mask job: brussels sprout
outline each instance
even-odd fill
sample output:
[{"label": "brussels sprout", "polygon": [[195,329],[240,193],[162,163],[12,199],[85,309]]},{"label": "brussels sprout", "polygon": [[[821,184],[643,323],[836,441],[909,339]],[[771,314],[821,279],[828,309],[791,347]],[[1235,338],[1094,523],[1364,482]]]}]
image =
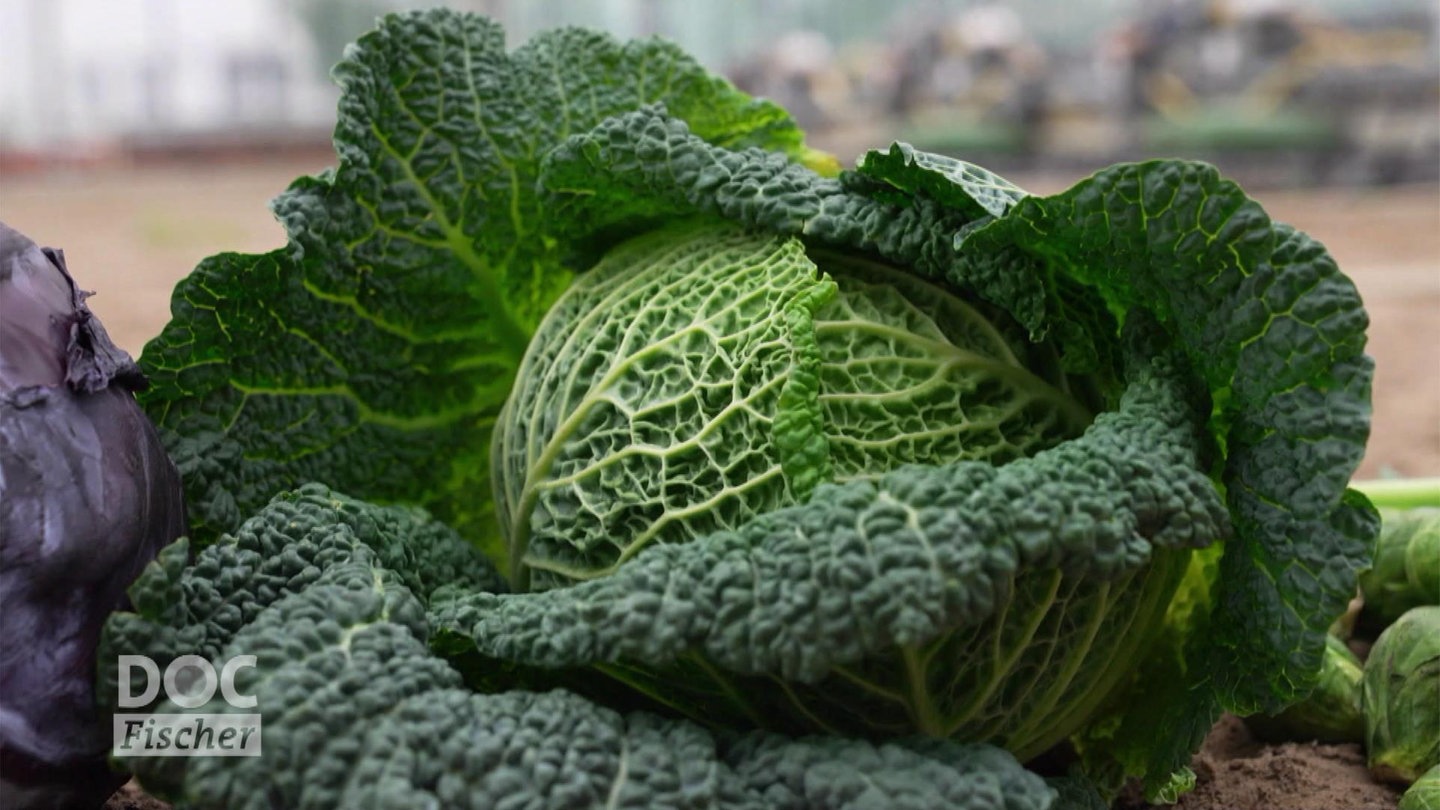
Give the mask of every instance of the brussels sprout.
[{"label": "brussels sprout", "polygon": [[1429,769],[1415,782],[1409,788],[1402,797],[1396,810],[1440,810],[1440,764]]},{"label": "brussels sprout", "polygon": [[1414,781],[1422,772],[1440,763],[1440,606],[1423,606],[1406,612],[1379,636],[1366,663],[1363,681],[1363,701],[1366,723],[1366,739],[1370,769],[1378,779],[1404,784]]},{"label": "brussels sprout", "polygon": [[1382,510],[1382,528],[1372,568],[1360,576],[1360,584],[1369,618],[1387,625],[1411,607],[1440,604],[1440,508],[1419,508],[1406,510]]}]

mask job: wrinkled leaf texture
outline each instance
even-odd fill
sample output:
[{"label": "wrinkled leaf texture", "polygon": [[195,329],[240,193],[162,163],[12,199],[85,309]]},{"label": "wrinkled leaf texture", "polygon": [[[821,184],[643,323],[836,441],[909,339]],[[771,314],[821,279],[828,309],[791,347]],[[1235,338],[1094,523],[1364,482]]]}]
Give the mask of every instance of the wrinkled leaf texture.
[{"label": "wrinkled leaf texture", "polygon": [[[216,660],[255,654],[257,666],[239,670],[235,691],[256,697],[263,719],[261,757],[126,758],[150,789],[194,807],[254,808],[581,807],[687,808],[972,808],[976,810],[1044,810],[1056,794],[998,748],[915,738],[879,743],[829,737],[795,739],[760,733],[718,739],[699,726],[642,713],[619,714],[564,690],[479,693],[466,689],[460,674],[428,648],[427,606],[442,590],[503,591],[503,581],[480,552],[417,508],[378,507],[311,485],[277,498],[232,534],[207,547],[188,565],[188,543],[168,547],[132,590],[137,612],[118,614],[107,628],[106,651],[142,650],[162,661],[190,653]],[[115,671],[102,682],[101,695],[116,695]],[[234,711],[217,698],[199,712]],[[155,711],[181,711],[164,702]]]},{"label": "wrinkled leaf texture", "polygon": [[[619,43],[576,29],[545,34],[507,55],[498,27],[474,17],[442,11],[389,17],[335,71],[343,89],[335,171],[298,181],[274,204],[292,241],[265,256],[218,255],[176,288],[172,322],[141,358],[155,385],[145,401],[184,474],[201,546],[235,530],[275,494],[314,479],[361,498],[423,506],[503,564],[489,482],[489,437],[532,330],[577,269],[619,239],[683,215],[717,217],[821,246],[864,253],[960,288],[1006,310],[1036,338],[1055,341],[1067,370],[1096,378],[1117,409],[1154,389],[1182,405],[1140,411],[1158,422],[1178,418],[1157,460],[1134,432],[1085,465],[1064,469],[1064,446],[1012,469],[932,468],[885,484],[817,490],[814,503],[852,498],[862,514],[887,486],[939,487],[949,499],[978,498],[1008,516],[985,531],[1024,564],[1103,578],[1144,563],[1159,532],[1134,504],[1160,504],[1175,545],[1197,545],[1228,535],[1215,583],[1184,640],[1141,669],[1114,721],[1127,731],[1094,749],[1162,789],[1221,709],[1274,711],[1307,690],[1318,666],[1325,626],[1344,605],[1375,530],[1373,510],[1345,487],[1367,435],[1370,362],[1363,354],[1365,316],[1353,287],[1315,240],[1271,219],[1237,187],[1203,164],[1168,161],[1113,166],[1053,197],[1032,197],[982,169],[897,145],[834,177],[779,108],[744,96],[662,42]],[[323,605],[350,599],[383,604],[386,578],[426,576],[424,560],[320,568],[336,581],[295,593],[292,608],[224,613],[232,637],[214,641],[174,589],[145,588],[150,620],[115,624],[112,644],[141,649],[158,642],[160,614],[214,654],[242,638],[274,636],[276,671],[321,681],[321,657],[283,643],[281,626],[332,633]],[[473,613],[486,599],[513,599],[515,615],[545,614],[546,594],[496,597],[478,584],[469,592],[394,604],[412,639],[390,638],[375,655],[409,654],[443,686],[456,683],[422,647],[437,629],[530,660],[555,643],[541,634],[527,651],[476,626],[498,619]],[[628,575],[633,604],[663,597],[668,575],[705,566],[719,547],[700,542],[653,553],[655,576]],[[459,789],[486,773],[478,762],[444,775],[433,757],[416,755],[390,776],[417,790]],[[640,621],[625,628],[626,655],[666,657],[704,644]],[[919,636],[936,621],[987,616],[978,591],[953,594],[963,610],[919,603],[920,619],[876,614]],[[157,763],[154,777],[204,793],[233,763],[212,759],[186,778],[183,763]],[[415,710],[464,725],[485,698],[450,694]],[[757,663],[774,675],[833,654],[818,637],[795,641],[791,663]],[[280,714],[276,734],[318,734],[323,714]],[[562,651],[567,664],[612,662],[614,650],[573,644]],[[1091,497],[1109,495],[1122,504],[1113,521],[1086,521]],[[1056,474],[1063,498],[1023,489],[1025,474]],[[339,738],[338,763],[369,755],[358,734]],[[168,577],[225,582],[218,568],[183,573],[172,555]],[[562,724],[601,710],[563,698]],[[755,629],[774,619],[759,611],[728,618]],[[1010,520],[1035,521],[1036,532],[1015,534]],[[588,617],[595,627],[611,619],[601,606]],[[690,734],[663,723],[645,734]],[[811,582],[822,597],[844,584]],[[719,540],[753,554],[743,537]],[[629,722],[606,714],[611,732]]]}]

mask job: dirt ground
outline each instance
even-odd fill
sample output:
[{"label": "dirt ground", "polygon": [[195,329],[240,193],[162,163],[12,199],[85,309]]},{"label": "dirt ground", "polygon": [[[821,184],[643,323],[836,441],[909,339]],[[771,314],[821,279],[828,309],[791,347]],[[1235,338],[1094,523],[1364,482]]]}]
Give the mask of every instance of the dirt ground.
[{"label": "dirt ground", "polygon": [[[1373,781],[1366,768],[1364,752],[1359,744],[1323,744],[1312,741],[1265,744],[1256,741],[1242,720],[1227,714],[1212,730],[1191,766],[1196,775],[1196,787],[1171,806],[1176,810],[1392,810],[1399,800],[1399,790]],[[1114,810],[1147,810],[1153,806],[1123,796]]]},{"label": "dirt ground", "polygon": [[[283,233],[265,206],[294,176],[324,168],[328,156],[309,160],[238,166],[175,167],[0,178],[0,219],[45,245],[63,248],[79,284],[98,293],[90,303],[120,345],[136,355],[167,320],[170,288],[203,257],[219,251],[262,251],[283,245]],[[1321,240],[1360,289],[1371,317],[1369,350],[1376,361],[1373,434],[1359,476],[1440,475],[1440,187],[1429,185],[1376,190],[1251,191],[1270,213]],[[1395,793],[1370,781],[1357,746],[1261,745],[1248,738],[1241,723],[1230,718],[1218,725],[1194,764],[1200,784],[1180,805],[1185,810],[1364,810],[1394,806]],[[1058,190],[1075,178],[1017,177],[1019,184],[1037,192]],[[111,810],[153,810],[146,797],[130,794],[112,801]]]}]

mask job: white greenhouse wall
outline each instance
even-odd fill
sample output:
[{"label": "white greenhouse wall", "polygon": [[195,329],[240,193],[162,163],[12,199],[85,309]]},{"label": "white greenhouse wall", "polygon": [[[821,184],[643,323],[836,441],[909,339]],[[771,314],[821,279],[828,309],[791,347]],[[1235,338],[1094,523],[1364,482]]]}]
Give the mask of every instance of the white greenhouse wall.
[{"label": "white greenhouse wall", "polygon": [[53,147],[130,136],[224,131],[237,128],[273,128],[328,126],[333,117],[335,90],[316,61],[311,37],[283,0],[228,0],[216,3],[191,0],[0,0],[0,144],[24,147]]}]

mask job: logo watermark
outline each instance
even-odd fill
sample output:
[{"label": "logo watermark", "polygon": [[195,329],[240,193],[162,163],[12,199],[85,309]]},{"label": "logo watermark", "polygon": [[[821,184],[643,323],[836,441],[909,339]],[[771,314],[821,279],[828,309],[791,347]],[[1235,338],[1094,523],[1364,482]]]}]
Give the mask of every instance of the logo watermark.
[{"label": "logo watermark", "polygon": [[[228,710],[218,713],[161,712],[149,713],[116,713],[113,719],[113,755],[120,756],[220,757],[261,756],[261,715],[243,710],[257,708],[255,696],[240,694],[235,687],[236,672],[257,665],[254,655],[237,656],[225,662],[218,671],[211,662],[197,655],[180,656],[169,662],[162,673],[156,662],[147,656],[122,654],[118,659],[118,706],[121,710],[140,708],[152,703],[163,689],[168,702],[181,709],[198,709],[211,704],[218,692]],[[144,676],[144,689],[137,695],[135,690],[137,671]]]}]

